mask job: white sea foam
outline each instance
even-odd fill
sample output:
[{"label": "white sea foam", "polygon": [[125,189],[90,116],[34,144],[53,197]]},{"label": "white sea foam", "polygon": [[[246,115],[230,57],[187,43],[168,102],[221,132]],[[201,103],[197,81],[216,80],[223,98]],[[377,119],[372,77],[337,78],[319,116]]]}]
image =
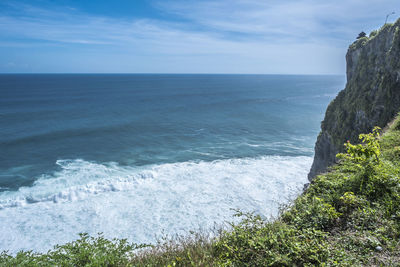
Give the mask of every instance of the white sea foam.
[{"label": "white sea foam", "polygon": [[273,157],[221,160],[210,162],[188,162],[156,165],[143,167],[125,167],[114,163],[102,164],[80,160],[61,160],[56,162],[62,169],[51,176],[44,176],[37,180],[33,186],[21,188],[15,192],[0,192],[0,251],[7,250],[13,253],[22,249],[27,250],[45,251],[54,245],[63,243],[76,239],[79,232],[88,232],[92,235],[102,231],[107,237],[122,237],[134,242],[153,242],[162,232],[170,234],[181,233],[190,230],[210,227],[214,224],[232,220],[232,209],[241,209],[247,211],[255,211],[265,216],[276,215],[280,204],[286,202],[296,196],[307,181],[307,173],[312,161],[311,157]]}]

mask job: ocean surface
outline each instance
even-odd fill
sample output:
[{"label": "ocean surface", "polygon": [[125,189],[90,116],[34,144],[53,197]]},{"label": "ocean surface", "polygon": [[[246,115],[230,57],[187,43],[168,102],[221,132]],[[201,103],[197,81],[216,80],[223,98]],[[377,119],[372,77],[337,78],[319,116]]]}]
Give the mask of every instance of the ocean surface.
[{"label": "ocean surface", "polygon": [[301,192],[312,162],[313,149],[327,105],[345,85],[345,76],[232,75],[89,75],[62,74],[10,75],[2,74],[0,79],[0,251],[7,250],[12,253],[22,250],[48,251],[53,245],[75,240],[80,232],[96,233],[103,232],[106,237],[128,238],[132,242],[155,242],[157,237],[184,233],[190,230],[207,229],[233,219],[234,209],[256,212],[266,217],[276,216],[280,205],[289,201]]}]

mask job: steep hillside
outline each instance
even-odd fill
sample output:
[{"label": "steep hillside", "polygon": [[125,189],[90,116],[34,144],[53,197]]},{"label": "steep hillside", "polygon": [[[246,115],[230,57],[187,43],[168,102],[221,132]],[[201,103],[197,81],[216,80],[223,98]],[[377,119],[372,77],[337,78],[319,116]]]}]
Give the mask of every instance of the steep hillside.
[{"label": "steep hillside", "polygon": [[384,127],[393,118],[400,108],[400,18],[395,24],[386,24],[381,30],[372,32],[369,37],[360,38],[349,47],[346,57],[347,65],[347,85],[330,104],[327,109],[315,147],[315,155],[313,164],[309,174],[310,181],[317,174],[324,172],[327,168],[335,162],[335,155],[344,149],[343,143],[347,141],[356,142],[359,134],[371,131],[374,126]]}]

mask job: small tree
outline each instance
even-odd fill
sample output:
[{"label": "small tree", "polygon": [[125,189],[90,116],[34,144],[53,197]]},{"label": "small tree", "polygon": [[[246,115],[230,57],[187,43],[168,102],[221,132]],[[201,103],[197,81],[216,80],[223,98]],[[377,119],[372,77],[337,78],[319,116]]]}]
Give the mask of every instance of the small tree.
[{"label": "small tree", "polygon": [[360,33],[359,34],[357,38],[358,39],[365,37],[366,37],[366,33],[363,31]]}]

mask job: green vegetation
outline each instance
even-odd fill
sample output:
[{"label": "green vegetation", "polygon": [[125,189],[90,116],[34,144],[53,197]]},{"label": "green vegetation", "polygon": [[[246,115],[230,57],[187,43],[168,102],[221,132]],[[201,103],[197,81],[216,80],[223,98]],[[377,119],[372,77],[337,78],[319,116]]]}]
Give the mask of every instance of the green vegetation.
[{"label": "green vegetation", "polygon": [[216,232],[212,235],[205,233],[192,233],[186,237],[166,238],[155,245],[142,245],[130,244],[125,240],[108,240],[101,237],[93,238],[83,234],[79,240],[57,247],[45,254],[36,254],[32,252],[21,252],[13,257],[4,252],[0,256],[0,266],[229,266],[399,266],[400,258],[400,117],[391,124],[386,132],[380,137],[380,128],[374,128],[372,133],[360,135],[361,144],[345,143],[346,153],[338,154],[340,161],[338,165],[333,166],[329,172],[316,177],[305,192],[290,205],[283,208],[279,217],[273,221],[264,220],[259,215],[238,213],[242,219],[239,223],[231,224],[230,228]]},{"label": "green vegetation", "polygon": [[376,30],[375,30],[371,31],[371,33],[369,34],[369,38],[371,38],[377,35],[378,33],[378,31]]},{"label": "green vegetation", "polygon": [[24,252],[25,251],[20,252],[14,257],[11,256],[4,252],[0,255],[0,266],[128,266],[133,252],[133,251],[147,246],[145,245],[130,244],[124,239],[116,239],[110,240],[106,239],[100,234],[97,238],[90,237],[86,234],[80,234],[80,239],[61,246],[57,245],[52,252],[51,250],[46,254],[41,254],[30,251]]},{"label": "green vegetation", "polygon": [[[355,42],[350,46],[350,50],[352,50],[357,49],[362,47],[376,36],[381,33],[384,33],[388,31],[394,24],[392,23],[386,23],[378,30],[374,30],[369,34],[369,38],[365,32],[361,32],[357,37]],[[398,24],[398,22],[395,23]]]}]

